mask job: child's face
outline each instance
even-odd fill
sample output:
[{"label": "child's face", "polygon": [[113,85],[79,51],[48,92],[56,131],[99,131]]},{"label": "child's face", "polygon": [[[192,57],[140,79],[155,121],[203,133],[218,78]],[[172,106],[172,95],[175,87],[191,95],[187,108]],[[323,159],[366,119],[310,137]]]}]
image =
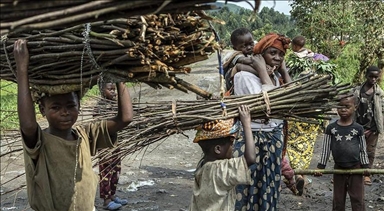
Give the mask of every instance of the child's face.
[{"label": "child's face", "polygon": [[108,83],[106,84],[105,85],[103,91],[103,96],[107,99],[112,100],[116,100],[116,85],[113,83]]},{"label": "child's face", "polygon": [[377,83],[380,77],[380,72],[378,71],[371,71],[367,73],[366,76],[366,80],[369,85],[373,85]]},{"label": "child's face", "polygon": [[66,130],[71,129],[77,120],[79,111],[79,102],[78,97],[76,93],[72,92],[73,93],[62,94],[50,96],[45,98],[39,107],[41,112],[46,118],[49,124],[49,126],[54,128],[58,130]]},{"label": "child's face", "polygon": [[301,49],[301,47],[292,43],[291,46],[292,51],[297,52]]},{"label": "child's face", "polygon": [[354,103],[354,98],[350,97],[342,99],[339,103],[339,106],[341,106],[341,108],[338,108],[337,111],[340,118],[344,119],[351,118],[353,115],[356,109],[355,102]]},{"label": "child's face", "polygon": [[277,66],[275,67],[279,67],[282,63],[284,59],[285,53],[276,48],[272,47],[267,48],[263,54],[263,58],[265,59],[266,64],[267,64],[272,67]]},{"label": "child's face", "polygon": [[237,42],[233,45],[233,49],[239,51],[240,51],[245,55],[251,55],[253,50],[254,45],[254,41],[253,37],[251,33],[248,33],[237,37]]}]

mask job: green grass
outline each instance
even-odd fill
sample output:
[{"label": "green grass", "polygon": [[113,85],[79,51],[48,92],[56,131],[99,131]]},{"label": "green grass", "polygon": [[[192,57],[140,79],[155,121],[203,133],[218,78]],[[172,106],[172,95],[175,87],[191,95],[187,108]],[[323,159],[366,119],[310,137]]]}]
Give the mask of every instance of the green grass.
[{"label": "green grass", "polygon": [[2,80],[0,82],[0,96],[1,100],[0,109],[0,127],[1,131],[5,130],[6,129],[11,129],[18,128],[17,106],[17,95],[16,97],[17,90],[17,86],[15,83]]}]

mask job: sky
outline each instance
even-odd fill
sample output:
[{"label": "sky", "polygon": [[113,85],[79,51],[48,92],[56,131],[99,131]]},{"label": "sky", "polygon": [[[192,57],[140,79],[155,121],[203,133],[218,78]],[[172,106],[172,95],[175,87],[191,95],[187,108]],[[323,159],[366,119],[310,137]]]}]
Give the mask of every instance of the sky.
[{"label": "sky", "polygon": [[[290,8],[289,4],[293,1],[289,2],[288,0],[275,0],[276,4],[274,8],[274,10],[281,12],[287,15],[290,15],[291,6]],[[274,6],[274,1],[272,0],[261,0],[261,6],[259,11],[264,7],[268,7],[270,8]],[[247,3],[244,1],[236,3],[234,2],[229,2],[240,6],[250,9],[252,9],[251,8],[248,3]],[[251,2],[254,6],[254,2],[253,0],[249,0],[249,2]]]}]

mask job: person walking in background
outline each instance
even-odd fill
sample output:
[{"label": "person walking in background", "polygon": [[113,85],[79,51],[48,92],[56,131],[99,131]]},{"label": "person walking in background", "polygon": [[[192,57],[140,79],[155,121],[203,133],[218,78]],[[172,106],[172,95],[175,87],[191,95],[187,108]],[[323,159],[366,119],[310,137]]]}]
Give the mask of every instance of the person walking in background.
[{"label": "person walking in background", "polygon": [[[237,190],[237,196],[235,210],[276,210],[280,193],[281,171],[283,144],[282,130],[283,124],[283,120],[272,119],[267,120],[253,120],[251,123],[257,162],[255,168],[251,167],[251,173],[252,181],[251,185],[238,185]],[[280,69],[283,63],[286,50],[289,48],[290,39],[282,35],[271,33],[262,38],[254,47],[253,52],[253,56],[254,60],[252,65],[259,75],[246,71],[237,72],[234,76],[234,95],[258,94],[280,86],[280,82],[274,71],[276,69]],[[244,142],[238,140],[234,145],[234,157],[242,156]]]},{"label": "person walking in background", "polygon": [[[99,161],[99,165],[100,189],[99,187],[100,196],[104,201],[103,208],[107,210],[116,210],[129,202],[125,199],[121,199],[115,195],[119,178],[121,171],[121,160],[119,157],[120,148],[116,148],[111,152],[112,156],[107,160],[103,160]],[[117,100],[116,85],[104,78],[99,84],[99,88],[102,99],[98,103],[94,110],[94,117],[100,116],[105,111],[109,112],[113,111],[117,109]]]},{"label": "person walking in background", "polygon": [[94,204],[98,180],[98,176],[93,172],[91,157],[100,148],[113,147],[116,142],[116,133],[121,130],[131,122],[133,117],[133,111],[129,91],[123,82],[117,83],[118,102],[117,115],[109,119],[93,122],[87,125],[73,127],[77,120],[80,109],[80,93],[74,92],[52,95],[44,95],[38,100],[40,113],[48,120],[48,128],[42,130],[36,120],[35,109],[31,95],[28,76],[29,54],[26,40],[17,40],[14,45],[14,55],[16,63],[18,91],[17,98],[19,121],[22,138],[27,186],[28,201],[32,209],[48,211],[70,211],[74,210],[83,211],[91,211],[95,209]]},{"label": "person walking in background", "polygon": [[197,128],[197,132],[193,142],[198,143],[203,151],[204,155],[197,167],[195,174],[195,180],[193,189],[193,193],[189,210],[192,211],[233,211],[235,203],[235,186],[239,184],[249,184],[251,181],[249,167],[256,162],[255,149],[253,145],[252,133],[250,125],[251,119],[250,112],[248,106],[243,105],[239,107],[239,116],[243,129],[242,131],[245,143],[244,156],[232,158],[232,146],[235,139],[239,137],[238,135],[241,125],[233,119],[222,120],[218,120],[206,123]]},{"label": "person walking in background", "polygon": [[[334,169],[353,169],[368,168],[369,164],[368,156],[366,150],[364,131],[363,127],[354,121],[354,116],[357,106],[357,98],[354,96],[350,96],[340,100],[339,107],[336,109],[340,118],[327,126],[324,136],[323,145],[320,161],[318,164],[318,169],[325,169],[328,160],[331,153],[335,163]],[[364,190],[363,175],[359,174],[333,174],[333,211],[345,211],[346,194],[348,193],[349,195],[352,207],[352,211],[365,211],[364,198]],[[321,173],[315,173],[315,176],[321,176]]]},{"label": "person walking in background", "polygon": [[[359,105],[356,111],[356,122],[363,125],[366,142],[367,150],[369,161],[369,167],[372,168],[375,156],[376,146],[378,141],[379,135],[384,133],[384,128],[383,124],[384,120],[383,116],[384,93],[378,84],[380,80],[381,76],[381,70],[376,66],[371,66],[367,68],[365,75],[366,80],[362,85],[355,88],[355,95],[359,100]],[[366,176],[364,180],[366,185],[371,185],[372,183],[370,176]]]}]

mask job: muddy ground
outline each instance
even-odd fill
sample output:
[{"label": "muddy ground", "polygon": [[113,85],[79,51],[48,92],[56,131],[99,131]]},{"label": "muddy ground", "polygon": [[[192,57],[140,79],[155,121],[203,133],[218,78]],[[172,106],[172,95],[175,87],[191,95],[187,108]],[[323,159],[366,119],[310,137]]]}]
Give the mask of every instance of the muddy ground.
[{"label": "muddy ground", "polygon": [[[193,186],[193,172],[196,164],[201,157],[202,153],[198,145],[192,143],[195,131],[190,130],[182,134],[177,134],[154,144],[139,153],[130,156],[123,160],[122,169],[117,195],[124,198],[128,198],[129,203],[120,210],[145,211],[179,211],[188,210]],[[331,175],[325,175],[321,177],[307,176],[313,182],[307,186],[304,196],[295,196],[283,185],[279,204],[280,210],[331,211],[332,201],[332,190]],[[1,161],[1,210],[31,210],[28,205],[25,187],[7,194],[7,192],[21,186],[25,183],[25,178],[22,176],[10,182],[4,183],[10,179],[24,172],[22,156],[16,154],[12,156],[2,156]],[[219,77],[216,68],[217,64],[216,55],[212,55],[209,60],[192,65],[192,74],[181,77],[211,92],[218,92]],[[186,94],[181,91],[164,89],[156,90],[142,84],[141,88],[137,86],[131,89],[132,98],[136,101],[151,102],[158,100],[170,100],[174,99],[195,100],[197,96],[193,93]],[[373,175],[373,186],[366,186],[365,197],[367,210],[378,211],[384,211],[384,175]],[[377,150],[375,164],[375,168],[384,168],[384,142],[381,137]],[[322,136],[320,135],[317,140],[314,155],[311,164],[311,169],[315,169],[319,157]],[[102,200],[96,198],[96,209],[102,210]],[[351,210],[349,199],[347,199],[347,210]],[[332,168],[333,164],[329,163],[327,168]],[[7,150],[3,146],[2,150]]]}]

